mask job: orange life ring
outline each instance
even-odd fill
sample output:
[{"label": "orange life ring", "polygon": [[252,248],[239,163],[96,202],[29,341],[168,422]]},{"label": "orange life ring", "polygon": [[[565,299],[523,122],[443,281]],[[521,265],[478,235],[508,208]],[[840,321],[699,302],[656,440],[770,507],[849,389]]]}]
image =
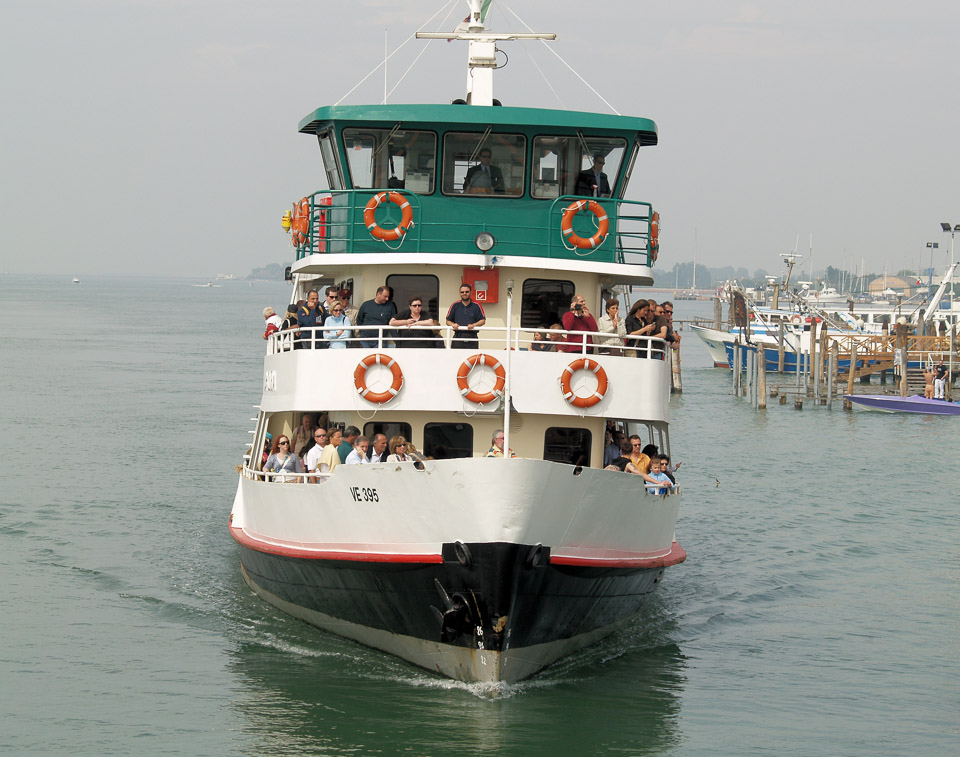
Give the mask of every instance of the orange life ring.
[{"label": "orange life ring", "polygon": [[650,257],[652,262],[656,262],[658,257],[659,247],[659,223],[660,217],[658,212],[653,212],[650,219],[649,246]]},{"label": "orange life ring", "polygon": [[[574,407],[587,408],[594,406],[602,400],[608,388],[608,379],[605,371],[597,361],[586,358],[580,358],[570,363],[564,370],[560,378],[560,384],[564,400]],[[590,370],[597,376],[598,386],[594,393],[586,397],[580,397],[573,392],[571,385],[573,375],[580,370]]]},{"label": "orange life ring", "polygon": [[[487,404],[494,401],[502,396],[506,377],[504,365],[489,354],[474,354],[462,362],[457,374],[457,382],[460,392],[467,400],[476,404]],[[482,394],[472,390],[468,383],[469,373],[478,365],[486,365],[492,368],[496,376],[496,380],[493,390]]]},{"label": "orange life ring", "polygon": [[[364,222],[370,234],[376,239],[383,241],[400,240],[413,225],[413,211],[411,205],[404,196],[396,192],[382,192],[372,197],[366,205],[363,216]],[[376,209],[383,203],[389,201],[401,207],[402,215],[401,224],[391,230],[387,230],[377,225],[375,218]]]},{"label": "orange life ring", "polygon": [[299,246],[307,242],[308,238],[310,221],[310,203],[308,198],[304,197],[299,202],[294,205],[294,211],[291,223],[291,238],[293,246]]},{"label": "orange life ring", "polygon": [[803,320],[801,316],[796,314],[792,316],[791,315],[790,322],[793,324],[798,325],[802,324]]},{"label": "orange life ring", "polygon": [[[562,217],[561,228],[562,234],[572,246],[580,249],[595,248],[604,242],[609,230],[609,219],[603,207],[594,200],[579,200],[564,208]],[[590,210],[598,218],[598,229],[596,234],[588,238],[582,238],[573,233],[572,227],[573,217],[584,208]]]},{"label": "orange life ring", "polygon": [[[378,404],[383,404],[389,401],[398,394],[403,384],[403,374],[396,360],[384,354],[377,353],[369,355],[362,359],[356,368],[354,374],[355,386],[360,396],[369,401]],[[375,392],[366,385],[366,371],[374,364],[381,364],[390,369],[393,377],[392,386],[384,392]]]}]

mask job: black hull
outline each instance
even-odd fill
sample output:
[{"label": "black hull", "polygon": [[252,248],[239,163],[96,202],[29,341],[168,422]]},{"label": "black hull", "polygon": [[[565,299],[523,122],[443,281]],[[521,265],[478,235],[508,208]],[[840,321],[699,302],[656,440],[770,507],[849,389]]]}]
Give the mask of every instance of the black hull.
[{"label": "black hull", "polygon": [[601,638],[638,612],[663,575],[664,567],[597,567],[551,563],[549,549],[533,545],[490,543],[482,544],[444,544],[441,562],[404,562],[313,559],[268,553],[241,544],[244,577],[256,592],[280,608],[325,629],[394,653],[424,667],[464,680],[519,680],[567,653]]}]

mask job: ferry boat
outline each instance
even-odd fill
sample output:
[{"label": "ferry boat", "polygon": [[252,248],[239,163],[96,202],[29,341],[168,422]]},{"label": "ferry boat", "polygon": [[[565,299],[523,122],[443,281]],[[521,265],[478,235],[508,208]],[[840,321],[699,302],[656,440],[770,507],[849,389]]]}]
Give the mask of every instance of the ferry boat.
[{"label": "ferry boat", "polygon": [[[648,494],[641,476],[604,469],[605,430],[614,426],[669,455],[669,346],[659,339],[638,338],[629,350],[594,351],[600,333],[552,329],[580,294],[598,318],[605,300],[651,284],[658,250],[658,216],[649,201],[624,199],[632,172],[658,138],[656,123],[644,118],[499,105],[493,98],[493,64],[498,44],[511,39],[555,36],[493,33],[485,27],[481,3],[472,3],[469,19],[454,33],[417,35],[465,40],[469,46],[468,96],[450,104],[322,106],[301,120],[298,131],[318,141],[328,189],[307,194],[284,216],[297,254],[290,271],[294,302],[331,287],[352,309],[387,292],[401,311],[416,296],[439,324],[431,328],[353,324],[344,349],[330,348],[319,325],[269,335],[263,366],[263,390],[249,451],[244,457],[228,528],[239,546],[242,575],[254,593],[294,617],[454,679],[495,684],[518,681],[632,621],[671,567],[687,557],[675,538],[681,488]],[[326,427],[357,427],[368,439],[378,434],[414,441],[422,456],[401,461],[343,465],[308,476],[277,475],[263,469],[265,442],[293,432],[307,412],[324,418]],[[461,344],[445,317],[466,283],[486,320]],[[514,455],[493,456],[492,438],[499,429]],[[486,183],[470,179],[486,161],[500,174]],[[605,183],[583,181],[596,159],[602,160]],[[568,351],[541,350],[551,332]]]}]

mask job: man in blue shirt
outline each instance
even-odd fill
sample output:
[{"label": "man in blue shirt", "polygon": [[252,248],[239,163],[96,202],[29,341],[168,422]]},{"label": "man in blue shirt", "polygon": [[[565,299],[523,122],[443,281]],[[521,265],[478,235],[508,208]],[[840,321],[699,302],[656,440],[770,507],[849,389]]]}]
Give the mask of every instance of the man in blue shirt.
[{"label": "man in blue shirt", "polygon": [[446,324],[456,329],[453,336],[452,348],[478,349],[478,336],[475,330],[485,324],[485,315],[480,305],[472,300],[472,288],[471,284],[463,283],[459,289],[460,300],[452,304],[446,316]]},{"label": "man in blue shirt", "polygon": [[[377,289],[376,298],[364,302],[360,307],[357,314],[357,325],[375,326],[379,325],[387,326],[397,313],[396,304],[390,299],[390,292],[388,287],[382,286]],[[357,336],[362,338],[360,345],[365,348],[374,348],[378,347],[379,330],[367,329],[357,329]],[[389,337],[389,330],[384,330],[385,337]]]}]

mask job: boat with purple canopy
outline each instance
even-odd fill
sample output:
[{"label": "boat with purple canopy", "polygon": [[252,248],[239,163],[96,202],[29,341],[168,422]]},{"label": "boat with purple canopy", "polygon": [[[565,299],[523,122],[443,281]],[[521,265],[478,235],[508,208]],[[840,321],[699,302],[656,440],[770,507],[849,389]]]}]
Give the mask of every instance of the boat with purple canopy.
[{"label": "boat with purple canopy", "polygon": [[960,403],[936,399],[929,399],[919,395],[904,397],[892,395],[849,395],[844,395],[845,399],[871,410],[894,413],[905,413],[935,415],[960,415]]}]

